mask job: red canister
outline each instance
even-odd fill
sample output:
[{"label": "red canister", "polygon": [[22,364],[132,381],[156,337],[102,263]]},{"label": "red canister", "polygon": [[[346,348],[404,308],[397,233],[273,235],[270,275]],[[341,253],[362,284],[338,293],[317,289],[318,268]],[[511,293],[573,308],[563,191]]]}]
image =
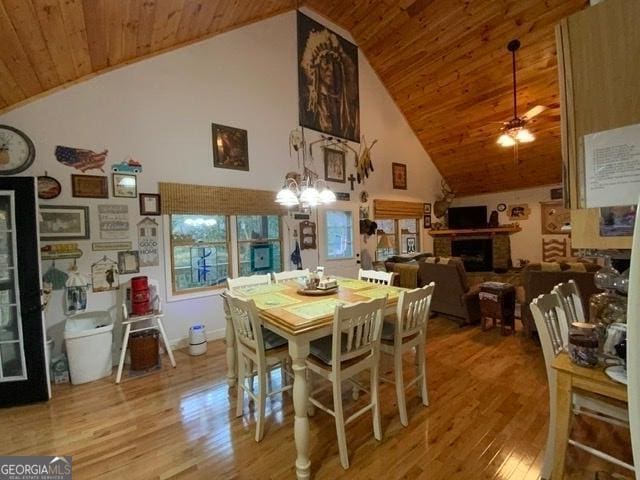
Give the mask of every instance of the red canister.
[{"label": "red canister", "polygon": [[132,313],[135,315],[143,315],[149,313],[150,310],[148,278],[145,276],[138,276],[131,279],[131,301]]}]

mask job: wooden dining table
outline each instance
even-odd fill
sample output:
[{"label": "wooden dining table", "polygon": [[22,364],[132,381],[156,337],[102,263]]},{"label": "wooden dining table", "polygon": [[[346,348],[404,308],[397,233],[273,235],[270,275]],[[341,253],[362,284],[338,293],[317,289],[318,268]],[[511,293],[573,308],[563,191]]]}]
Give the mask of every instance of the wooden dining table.
[{"label": "wooden dining table", "polygon": [[564,479],[565,461],[571,423],[572,407],[572,394],[575,389],[586,392],[600,395],[604,397],[620,401],[627,402],[627,387],[610,379],[604,372],[603,367],[589,368],[579,366],[570,361],[568,353],[560,353],[554,361],[552,366],[556,371],[556,416],[555,451],[552,480],[560,480]]},{"label": "wooden dining table", "polygon": [[[329,295],[311,296],[298,293],[301,286],[296,281],[234,289],[234,294],[252,298],[255,302],[265,327],[287,339],[294,377],[293,389],[294,421],[294,436],[297,455],[295,462],[297,479],[309,479],[310,475],[308,404],[309,392],[306,374],[306,360],[309,354],[311,341],[331,334],[335,307],[339,304],[350,304],[387,296],[386,311],[394,312],[400,292],[405,289],[399,287],[378,285],[355,279],[339,278],[337,291]],[[236,383],[235,362],[235,340],[230,320],[228,317],[226,328],[228,373],[227,377],[230,387]]]}]

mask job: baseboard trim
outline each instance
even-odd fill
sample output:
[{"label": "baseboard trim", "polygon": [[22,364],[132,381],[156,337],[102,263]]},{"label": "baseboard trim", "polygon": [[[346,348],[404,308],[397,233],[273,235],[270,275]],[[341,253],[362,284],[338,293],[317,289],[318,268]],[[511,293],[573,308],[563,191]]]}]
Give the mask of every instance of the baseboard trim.
[{"label": "baseboard trim", "polygon": [[[208,342],[221,339],[225,337],[225,328],[219,328],[221,329],[207,330],[206,334],[207,343]],[[189,345],[189,338],[190,337],[186,336],[178,339],[173,339],[169,341],[172,349],[176,349],[187,348]]]}]

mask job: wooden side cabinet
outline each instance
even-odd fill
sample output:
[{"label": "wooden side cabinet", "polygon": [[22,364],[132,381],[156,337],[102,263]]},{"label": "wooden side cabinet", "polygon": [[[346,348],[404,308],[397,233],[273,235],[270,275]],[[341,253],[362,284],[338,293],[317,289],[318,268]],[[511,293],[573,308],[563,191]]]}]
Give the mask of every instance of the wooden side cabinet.
[{"label": "wooden side cabinet", "polygon": [[556,29],[556,35],[561,101],[561,117],[563,172],[566,206],[572,209],[572,247],[577,248],[631,248],[631,237],[599,237],[599,209],[585,209],[584,186],[584,136],[591,133],[612,129],[640,122],[640,30],[637,25],[640,14],[640,0],[606,0],[562,20]]}]

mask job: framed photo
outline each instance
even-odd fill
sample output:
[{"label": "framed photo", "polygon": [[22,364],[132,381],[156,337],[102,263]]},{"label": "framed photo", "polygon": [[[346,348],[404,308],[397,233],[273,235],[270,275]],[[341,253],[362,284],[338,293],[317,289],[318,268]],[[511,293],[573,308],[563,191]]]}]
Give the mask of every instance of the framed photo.
[{"label": "framed photo", "polygon": [[212,123],[213,156],[214,162],[214,167],[221,168],[249,171],[248,154],[248,146],[247,131],[242,129]]},{"label": "framed photo", "polygon": [[409,253],[415,253],[416,251],[416,237],[414,236],[410,236],[406,237],[406,252]]},{"label": "framed photo", "polygon": [[636,205],[629,205],[627,206],[604,207],[600,209],[600,235],[605,237],[618,236],[633,236],[633,231],[636,219]]},{"label": "framed photo", "polygon": [[509,220],[527,220],[531,212],[528,204],[516,204],[508,206],[508,214]]},{"label": "framed photo", "polygon": [[51,199],[55,198],[59,196],[61,192],[61,185],[58,180],[49,176],[46,175],[42,176],[37,176],[37,183],[38,197],[41,199]]},{"label": "framed photo", "polygon": [[139,273],[140,270],[139,253],[138,251],[119,251],[118,254],[118,270],[120,274],[126,274]]},{"label": "framed photo", "polygon": [[431,227],[431,215],[424,215],[424,219],[423,226],[425,229],[430,229]]},{"label": "framed photo", "polygon": [[424,203],[423,208],[424,206],[424,215],[430,215],[431,213],[431,203]]},{"label": "framed photo", "polygon": [[116,173],[112,173],[113,185],[113,196],[116,197],[133,198],[137,197],[137,180],[136,175],[128,174]]},{"label": "framed photo", "polygon": [[161,214],[161,200],[159,194],[141,193],[139,195],[139,203],[140,215],[148,215],[155,216]]},{"label": "framed photo", "polygon": [[71,174],[72,186],[72,196],[80,198],[109,198],[108,189],[108,184],[106,176],[87,175]]},{"label": "framed photo", "polygon": [[392,171],[393,189],[400,189],[407,190],[407,169],[406,164],[402,164],[393,162],[392,165]]},{"label": "framed photo", "polygon": [[324,164],[325,180],[335,182],[346,183],[345,151],[324,147]]},{"label": "framed photo", "polygon": [[79,206],[58,206],[40,205],[40,218],[39,227],[41,240],[59,240],[88,239],[90,236],[89,207]]}]

